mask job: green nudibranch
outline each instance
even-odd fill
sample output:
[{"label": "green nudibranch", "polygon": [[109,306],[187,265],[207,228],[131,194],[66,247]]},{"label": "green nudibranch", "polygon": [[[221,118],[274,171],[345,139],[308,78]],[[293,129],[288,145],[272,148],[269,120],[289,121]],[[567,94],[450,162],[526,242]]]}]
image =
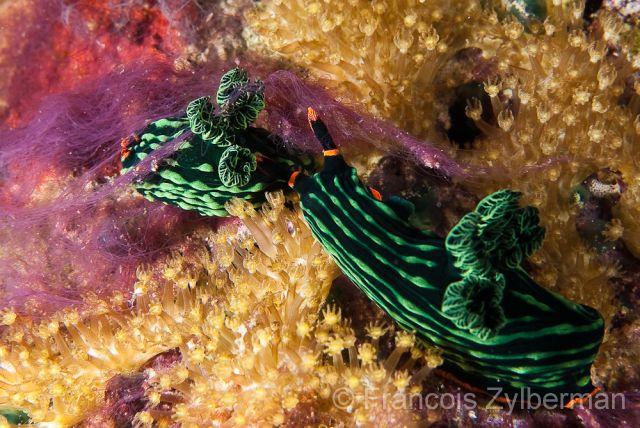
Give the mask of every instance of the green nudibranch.
[{"label": "green nudibranch", "polygon": [[589,370],[602,341],[604,325],[601,315],[594,309],[571,301],[538,285],[521,266],[521,262],[540,245],[545,231],[538,225],[537,211],[531,207],[521,208],[517,205],[518,194],[507,190],[499,191],[481,201],[475,211],[466,215],[445,239],[413,227],[407,221],[407,202],[396,198],[384,200],[360,181],[355,168],[349,167],[333,143],[327,130],[313,110],[309,108],[309,122],[325,150],[325,164],[322,171],[311,176],[295,172],[288,183],[299,193],[303,214],[314,235],[347,276],[403,328],[414,332],[423,340],[442,349],[445,357],[444,370],[467,383],[484,389],[495,388],[510,394],[526,388],[535,393],[585,393],[593,391]]},{"label": "green nudibranch", "polygon": [[264,87],[261,81],[250,82],[244,69],[234,68],[223,75],[216,96],[217,110],[208,96],[197,98],[189,104],[183,116],[161,119],[152,123],[135,136],[123,140],[121,158],[123,175],[137,167],[144,158],[167,143],[183,139],[173,154],[157,163],[151,175],[134,183],[134,187],[149,200],[156,200],[188,210],[194,210],[205,216],[229,216],[224,204],[233,197],[244,199],[258,206],[263,202],[265,192],[285,187],[287,178],[291,170],[308,163],[280,149],[274,139],[266,130],[250,127],[264,107]]}]

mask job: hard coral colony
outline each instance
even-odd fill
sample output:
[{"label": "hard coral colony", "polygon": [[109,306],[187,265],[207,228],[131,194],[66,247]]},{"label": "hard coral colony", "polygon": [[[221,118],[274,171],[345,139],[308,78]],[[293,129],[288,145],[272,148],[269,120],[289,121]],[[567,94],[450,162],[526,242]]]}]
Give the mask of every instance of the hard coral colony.
[{"label": "hard coral colony", "polygon": [[[0,20],[39,36],[65,38],[69,53],[44,57],[60,75],[89,66],[84,55],[73,55],[74,38],[93,40],[96,75],[73,84],[58,82],[46,96],[40,83],[19,102],[0,84],[0,207],[4,245],[0,255],[0,425],[84,426],[510,426],[635,424],[631,392],[639,388],[637,326],[639,173],[634,150],[639,138],[640,63],[636,15],[625,16],[608,2],[503,0],[445,2],[438,0],[199,2],[143,1],[125,7],[97,2],[23,2],[0,2]],[[0,34],[0,58],[13,86],[39,45],[23,42],[12,52],[12,33]],[[623,393],[629,409],[591,409],[593,395],[600,390]],[[430,398],[473,393],[475,408],[424,405]],[[570,397],[538,413],[522,392]],[[105,72],[113,63],[110,44],[118,44],[119,66]],[[378,190],[364,184],[377,179]],[[138,67],[135,55],[147,55]]]}]

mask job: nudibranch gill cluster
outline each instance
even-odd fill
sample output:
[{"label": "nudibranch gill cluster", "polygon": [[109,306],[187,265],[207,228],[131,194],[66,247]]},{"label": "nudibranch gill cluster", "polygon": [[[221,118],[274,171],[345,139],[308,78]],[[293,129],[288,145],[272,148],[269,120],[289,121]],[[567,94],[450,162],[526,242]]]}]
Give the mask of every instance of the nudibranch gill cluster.
[{"label": "nudibranch gill cluster", "polygon": [[125,138],[122,142],[122,175],[134,169],[152,152],[172,143],[177,146],[171,155],[163,159],[153,159],[151,168],[153,175],[140,180],[135,186],[137,190],[150,200],[158,200],[209,216],[228,216],[224,204],[233,197],[243,198],[259,205],[264,199],[264,193],[269,190],[281,188],[293,166],[301,163],[300,159],[283,157],[282,149],[264,129],[250,127],[264,107],[264,86],[261,81],[250,82],[246,72],[238,67],[229,71],[222,76],[216,95],[217,108],[208,95],[194,100],[188,105],[184,117],[164,118],[153,122],[138,134]]}]

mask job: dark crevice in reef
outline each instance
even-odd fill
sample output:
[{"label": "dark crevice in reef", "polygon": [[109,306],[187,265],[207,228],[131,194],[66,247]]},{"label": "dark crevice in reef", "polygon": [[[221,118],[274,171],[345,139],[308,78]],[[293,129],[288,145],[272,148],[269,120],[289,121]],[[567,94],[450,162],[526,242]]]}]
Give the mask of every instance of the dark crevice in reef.
[{"label": "dark crevice in reef", "polygon": [[590,23],[593,21],[592,15],[596,13],[602,6],[603,1],[601,0],[587,0],[585,4],[585,6],[583,14],[583,19]]},{"label": "dark crevice in reef", "polygon": [[399,196],[406,199],[412,203],[415,209],[414,214],[409,217],[411,224],[420,229],[429,229],[439,235],[444,237],[457,221],[465,214],[474,209],[477,202],[476,196],[464,188],[461,184],[453,182],[446,177],[442,177],[432,170],[426,170],[405,158],[392,155],[382,157],[368,178],[367,184],[381,192],[384,197]]},{"label": "dark crevice in reef", "polygon": [[340,276],[334,282],[327,300],[327,305],[335,304],[341,311],[343,317],[351,321],[351,325],[355,332],[358,340],[365,340],[365,329],[370,323],[382,322],[388,325],[392,325],[393,321],[374,303],[358,288],[348,279],[344,276]]},{"label": "dark crevice in reef", "polygon": [[491,106],[491,100],[484,90],[483,82],[498,75],[495,58],[488,59],[484,58],[482,49],[475,47],[467,47],[456,52],[438,69],[433,80],[434,95],[433,106],[437,127],[448,136],[449,140],[461,148],[470,148],[475,139],[482,136],[482,132],[467,115],[465,111],[469,102],[475,98],[480,101],[483,109],[482,119],[488,123],[495,123]]},{"label": "dark crevice in reef", "polygon": [[483,109],[482,118],[485,122],[490,123],[494,121],[492,113],[491,100],[485,91],[482,82],[472,81],[459,86],[455,91],[456,94],[453,102],[449,109],[450,123],[450,127],[447,132],[447,137],[461,148],[470,148],[474,140],[482,135],[482,131],[476,126],[473,120],[466,115],[466,106],[475,98],[480,100]]}]

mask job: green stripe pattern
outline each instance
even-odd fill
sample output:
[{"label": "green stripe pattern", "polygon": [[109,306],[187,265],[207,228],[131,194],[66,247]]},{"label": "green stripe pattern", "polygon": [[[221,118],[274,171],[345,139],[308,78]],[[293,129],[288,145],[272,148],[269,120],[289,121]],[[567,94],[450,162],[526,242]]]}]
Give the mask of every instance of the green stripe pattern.
[{"label": "green stripe pattern", "polygon": [[[245,163],[244,176],[238,176],[229,173],[230,158],[222,159],[228,149],[213,145],[194,134],[183,142],[173,155],[161,161],[157,171],[140,182],[134,183],[135,189],[150,201],[158,201],[184,209],[196,211],[205,216],[225,217],[229,215],[224,204],[232,198],[236,197],[249,201],[257,208],[264,200],[264,192],[282,188],[286,183],[286,179],[276,177],[257,169],[255,154]],[[126,173],[133,168],[153,150],[187,131],[188,127],[171,131],[166,128],[168,124],[178,127],[180,123],[186,122],[184,117],[177,119],[163,119],[159,121],[164,127],[155,122],[142,132],[139,143],[133,147],[131,153],[122,161],[123,165],[122,173]],[[237,150],[237,146],[230,146],[232,154]],[[285,159],[279,159],[284,163],[294,163]],[[236,159],[236,164],[242,164],[242,159]],[[247,148],[240,148],[247,156]],[[170,138],[166,138],[168,134],[172,134]]]},{"label": "green stripe pattern", "polygon": [[152,167],[154,173],[133,185],[143,196],[152,201],[159,201],[208,216],[229,216],[224,204],[234,196],[250,202],[257,208],[263,201],[265,192],[285,187],[289,172],[309,163],[285,152],[279,143],[265,131],[249,126],[264,107],[264,87],[260,81],[250,82],[245,72],[237,68],[223,74],[216,98],[220,108],[215,107],[208,96],[197,98],[189,104],[183,116],[162,119],[152,123],[135,137],[123,152],[121,173],[125,174],[137,167],[143,159],[164,145],[180,138],[184,140],[170,156],[155,163]]},{"label": "green stripe pattern", "polygon": [[[590,307],[574,303],[536,284],[518,263],[536,248],[542,238],[533,209],[516,207],[517,193],[504,191],[481,203],[471,216],[464,218],[451,239],[444,240],[430,232],[417,230],[397,214],[392,205],[375,199],[359,179],[355,170],[347,166],[341,156],[326,157],[324,170],[311,177],[299,175],[293,188],[300,194],[304,217],[315,236],[347,276],[403,328],[415,332],[422,340],[443,350],[446,362],[444,368],[466,382],[481,388],[500,387],[507,393],[526,388],[539,393],[555,392],[582,393],[591,391],[590,368],[602,340],[603,320],[599,313]],[[498,253],[489,248],[492,242],[509,244],[514,248],[501,260],[486,260]],[[447,307],[447,293],[468,300],[467,306]],[[476,257],[477,269],[471,268],[456,256]],[[485,314],[485,319],[473,321],[473,314]],[[468,230],[469,236],[463,237],[462,229]],[[501,226],[504,230],[491,239]],[[470,317],[465,324],[459,317]],[[479,236],[488,241],[478,243]],[[507,223],[516,230],[508,231]],[[464,242],[470,247],[463,251]],[[502,214],[503,222],[497,221]]]}]

